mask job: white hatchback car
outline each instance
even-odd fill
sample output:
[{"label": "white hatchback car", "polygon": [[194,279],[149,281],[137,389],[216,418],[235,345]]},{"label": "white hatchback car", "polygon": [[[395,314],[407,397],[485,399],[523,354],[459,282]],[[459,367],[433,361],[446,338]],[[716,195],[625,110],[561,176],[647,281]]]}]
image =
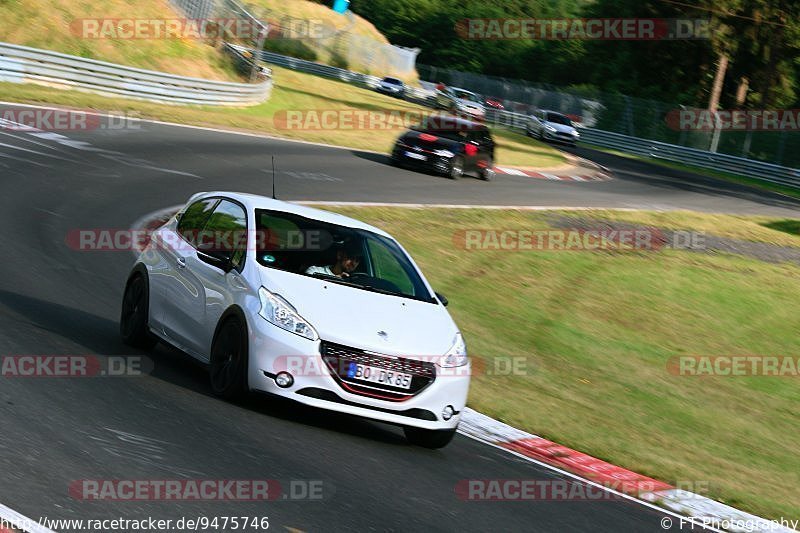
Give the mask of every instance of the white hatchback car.
[{"label": "white hatchback car", "polygon": [[212,392],[228,399],[248,391],[260,391],[283,396],[308,405],[356,415],[402,426],[410,442],[428,447],[443,447],[453,438],[466,402],[470,377],[470,365],[462,336],[445,308],[447,300],[434,292],[406,251],[393,238],[381,230],[345,216],[250,194],[214,192],[196,194],[172,219],[152,233],[150,243],[137,260],[125,287],[120,323],[121,335],[127,344],[148,349],[161,339],[209,365]]}]

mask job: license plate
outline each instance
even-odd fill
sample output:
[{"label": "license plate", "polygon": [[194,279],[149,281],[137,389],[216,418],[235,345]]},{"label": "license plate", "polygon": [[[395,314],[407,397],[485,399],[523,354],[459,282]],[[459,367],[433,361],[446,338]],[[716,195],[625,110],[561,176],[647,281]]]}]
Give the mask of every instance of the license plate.
[{"label": "license plate", "polygon": [[427,160],[427,156],[418,153],[406,151],[404,156],[419,160]]},{"label": "license plate", "polygon": [[352,363],[348,366],[347,377],[352,379],[405,389],[410,389],[413,376],[410,374],[388,370],[368,365]]}]

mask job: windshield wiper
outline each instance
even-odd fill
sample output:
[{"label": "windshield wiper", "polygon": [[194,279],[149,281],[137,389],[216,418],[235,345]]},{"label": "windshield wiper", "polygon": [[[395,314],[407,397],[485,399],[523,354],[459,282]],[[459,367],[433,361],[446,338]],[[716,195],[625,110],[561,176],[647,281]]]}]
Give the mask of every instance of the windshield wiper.
[{"label": "windshield wiper", "polygon": [[312,276],[331,281],[338,284],[351,287],[367,290],[373,292],[396,296],[414,298],[414,296],[406,294],[361,284],[346,280],[337,276],[333,276],[322,273],[314,273]]}]

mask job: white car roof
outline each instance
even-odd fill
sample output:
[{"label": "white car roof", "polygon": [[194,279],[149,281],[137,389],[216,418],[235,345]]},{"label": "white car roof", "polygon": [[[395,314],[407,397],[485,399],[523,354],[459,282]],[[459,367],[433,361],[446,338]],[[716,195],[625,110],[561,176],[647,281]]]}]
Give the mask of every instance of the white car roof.
[{"label": "white car roof", "polygon": [[213,191],[194,194],[187,203],[203,198],[221,196],[235,200],[243,204],[249,212],[258,209],[271,210],[293,214],[327,223],[335,224],[349,228],[365,230],[393,239],[389,234],[382,230],[358,220],[340,214],[305,206],[295,203],[277,200],[264,196],[247,193],[224,191]]}]

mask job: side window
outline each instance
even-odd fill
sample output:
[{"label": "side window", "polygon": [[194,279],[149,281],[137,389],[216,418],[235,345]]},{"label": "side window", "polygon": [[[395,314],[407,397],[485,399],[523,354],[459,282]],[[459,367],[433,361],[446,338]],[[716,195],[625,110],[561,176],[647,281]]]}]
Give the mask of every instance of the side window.
[{"label": "side window", "polygon": [[484,147],[488,143],[489,139],[489,135],[487,130],[483,129],[476,129],[471,132],[471,136],[470,140],[473,140]]},{"label": "side window", "polygon": [[198,249],[205,251],[230,255],[233,268],[238,268],[243,264],[247,247],[247,226],[245,210],[237,204],[228,200],[221,200],[207,221],[198,240]]},{"label": "side window", "polygon": [[197,201],[188,206],[181,217],[178,223],[177,228],[178,233],[193,246],[196,246],[198,233],[204,226],[212,211],[219,201],[219,198],[210,198]]}]

